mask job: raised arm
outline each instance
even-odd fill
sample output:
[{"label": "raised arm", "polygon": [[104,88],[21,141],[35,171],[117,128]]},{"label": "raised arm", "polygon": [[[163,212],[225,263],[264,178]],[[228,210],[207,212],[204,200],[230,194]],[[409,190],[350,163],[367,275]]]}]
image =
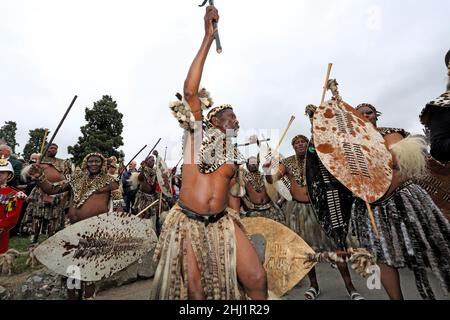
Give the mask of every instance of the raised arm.
[{"label": "raised arm", "polygon": [[36,181],[37,184],[46,194],[51,195],[62,193],[69,190],[70,189],[70,185],[66,182],[61,182],[56,185],[53,184],[48,181],[46,176],[41,166],[37,164],[34,164],[29,171],[28,174],[32,179]]},{"label": "raised arm", "polygon": [[275,174],[271,174],[271,169],[272,161],[269,161],[263,165],[263,170],[266,180],[269,184],[272,184],[282,178],[286,173],[286,168],[284,164],[280,163],[279,164],[277,172]]},{"label": "raised arm", "polygon": [[202,75],[204,64],[214,38],[214,32],[212,24],[213,20],[218,22],[219,18],[217,9],[213,6],[208,6],[206,9],[206,13],[204,18],[205,24],[205,34],[200,48],[191,65],[186,79],[184,83],[184,98],[190,106],[196,120],[202,120],[201,109],[201,103],[197,95]]}]

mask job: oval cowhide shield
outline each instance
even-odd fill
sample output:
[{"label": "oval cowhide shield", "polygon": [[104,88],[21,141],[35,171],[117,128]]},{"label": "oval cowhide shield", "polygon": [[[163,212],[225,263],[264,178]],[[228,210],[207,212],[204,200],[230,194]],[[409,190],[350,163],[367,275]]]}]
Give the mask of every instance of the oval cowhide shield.
[{"label": "oval cowhide shield", "polygon": [[266,244],[264,265],[267,275],[268,289],[280,297],[293,288],[299,281],[304,278],[316,263],[309,264],[305,267],[305,255],[308,253],[315,253],[313,249],[297,234],[287,227],[273,220],[259,217],[253,218],[245,218],[241,220],[247,232],[252,235],[260,234],[265,238]]},{"label": "oval cowhide shield", "polygon": [[354,198],[351,192],[343,185],[328,171],[320,160],[316,152],[314,144],[310,143],[307,149],[306,156],[306,181],[311,204],[317,217],[318,221],[325,231],[326,234],[341,248],[345,248],[349,222],[351,215],[351,209]]},{"label": "oval cowhide shield", "polygon": [[150,251],[156,246],[157,238],[150,221],[132,216],[120,215],[116,213],[105,213],[76,223],[60,231],[40,244],[34,251],[37,259],[49,269],[60,275],[67,276],[84,281],[96,281],[108,278],[131,264]]},{"label": "oval cowhide shield", "polygon": [[333,99],[324,103],[316,110],[313,120],[313,135],[317,153],[320,159],[329,172],[356,196],[369,203],[375,202],[387,192],[392,180],[392,157],[386,146],[383,138],[373,125],[348,104],[342,101]]}]

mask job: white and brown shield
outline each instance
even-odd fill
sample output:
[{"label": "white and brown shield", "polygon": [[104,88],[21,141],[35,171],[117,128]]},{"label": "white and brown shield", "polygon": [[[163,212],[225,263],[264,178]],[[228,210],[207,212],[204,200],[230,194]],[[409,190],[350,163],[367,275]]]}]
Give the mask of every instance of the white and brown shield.
[{"label": "white and brown shield", "polygon": [[[265,181],[266,190],[269,196],[273,202],[277,202],[279,198],[276,193],[279,193],[282,197],[288,201],[292,201],[292,196],[290,192],[291,187],[289,178],[287,176],[283,176],[280,180],[277,181],[273,184],[268,184],[266,180]],[[259,152],[261,161],[263,161],[263,164],[273,158],[276,158],[280,156],[279,154],[275,154],[275,151],[271,149],[268,145],[262,144],[261,143]],[[279,163],[273,163],[271,169],[271,173],[274,174],[276,173],[278,169]]]},{"label": "white and brown shield", "polygon": [[392,176],[392,157],[386,146],[383,138],[373,125],[348,104],[340,100],[333,99],[322,104],[314,114],[313,123],[313,136],[318,156],[329,172],[355,195],[369,203],[375,202],[385,194],[391,184]]},{"label": "white and brown shield", "polygon": [[241,220],[247,232],[251,235],[255,235],[259,234],[263,236],[266,242],[264,267],[267,273],[268,285],[268,289],[279,297],[281,297],[295,286],[300,280],[304,278],[315,264],[304,265],[306,253],[314,253],[314,251],[304,240],[289,228],[273,220],[259,217],[254,218],[245,218]]},{"label": "white and brown shield", "polygon": [[106,213],[76,223],[62,230],[39,245],[34,251],[38,260],[48,268],[58,274],[75,278],[84,281],[96,281],[105,279],[128,266],[153,249],[156,245],[157,237],[150,225],[150,221],[140,219],[134,216],[126,216],[115,213]]},{"label": "white and brown shield", "polygon": [[164,195],[171,197],[172,195],[172,182],[170,170],[168,168],[164,160],[159,156],[157,157],[156,166],[156,170],[157,180]]}]

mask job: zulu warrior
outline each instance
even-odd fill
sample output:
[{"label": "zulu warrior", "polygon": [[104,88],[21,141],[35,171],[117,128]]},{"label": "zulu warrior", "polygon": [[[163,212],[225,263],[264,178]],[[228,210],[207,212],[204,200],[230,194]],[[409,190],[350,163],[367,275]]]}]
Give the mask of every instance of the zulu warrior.
[{"label": "zulu warrior", "polygon": [[[381,270],[381,281],[389,297],[398,300],[403,299],[400,283],[398,268],[409,267],[414,273],[418,290],[423,299],[434,299],[434,294],[429,282],[426,268],[430,267],[440,281],[442,289],[448,293],[450,286],[450,224],[424,189],[412,182],[410,178],[422,175],[425,165],[424,155],[426,148],[426,143],[422,138],[409,136],[403,129],[385,128],[377,128],[383,137],[388,148],[393,156],[393,170],[392,183],[383,198],[371,204],[376,227],[375,231],[370,221],[366,204],[360,199],[356,200],[352,214],[352,225],[360,243],[364,247],[376,257]],[[355,108],[376,127],[378,118],[381,114],[374,106],[364,103]]]},{"label": "zulu warrior", "polygon": [[[155,149],[154,154],[155,155],[151,155],[141,163],[141,167],[140,172],[138,175],[138,179],[139,187],[136,195],[134,207],[136,209],[136,213],[140,213],[151,204],[160,199],[160,195],[157,191],[157,174],[155,168],[155,158],[158,154]],[[147,209],[142,215],[142,217],[147,219],[151,219],[152,223],[153,229],[156,230],[156,219],[159,208],[159,205],[156,204],[151,207]],[[165,212],[168,208],[163,198],[162,208]],[[137,175],[136,173],[132,175]]]},{"label": "zulu warrior", "polygon": [[[28,200],[28,204],[25,216],[25,224],[32,222],[32,243],[37,242],[39,235],[44,233],[50,236],[63,228],[65,223],[65,214],[69,201],[69,193],[66,192],[54,195],[47,194],[37,185],[31,192]],[[49,147],[45,157],[41,160],[41,166],[49,182],[56,186],[65,182],[65,175],[71,174],[71,165],[70,161],[57,158],[58,146],[53,142]],[[29,168],[29,167],[24,169],[24,175]]]},{"label": "zulu warrior", "polygon": [[[286,224],[301,237],[317,252],[332,251],[339,249],[336,245],[326,234],[323,228],[319,223],[311,205],[305,178],[305,157],[309,139],[302,135],[297,135],[292,140],[292,146],[296,154],[281,161],[277,173],[273,174],[269,172],[266,176],[267,182],[272,183],[287,174],[291,182],[291,193],[294,201],[287,202],[284,208],[286,219]],[[360,300],[364,299],[356,290],[352,283],[350,274],[346,263],[340,262],[336,264],[343,278],[348,294],[352,300]],[[304,294],[306,300],[314,300],[320,295],[320,291],[314,267],[308,274],[310,281],[310,287]],[[270,162],[262,166],[267,169],[271,166]]]},{"label": "zulu warrior", "polygon": [[430,154],[427,158],[427,170],[425,174],[417,179],[415,181],[428,192],[436,204],[450,221],[450,52],[449,50],[445,58],[445,63],[448,69],[448,76],[447,91],[436,99],[428,103],[423,110],[420,116],[421,123],[425,126],[425,131],[429,139],[430,145]]},{"label": "zulu warrior", "polygon": [[240,174],[243,174],[242,181],[245,186],[245,194],[241,197],[242,201],[242,206],[245,211],[246,217],[263,217],[271,219],[281,223],[285,221],[284,215],[280,208],[269,197],[266,191],[264,177],[259,170],[259,157],[250,157],[247,161],[247,170],[241,170]]},{"label": "zulu warrior", "polygon": [[421,123],[426,127],[430,140],[430,153],[433,158],[441,162],[446,162],[450,161],[450,50],[446,53],[445,62],[448,72],[448,76],[447,91],[436,99],[428,103],[422,111],[420,118]]},{"label": "zulu warrior", "polygon": [[204,17],[205,34],[199,50],[192,63],[184,84],[184,99],[171,104],[171,108],[181,126],[185,129],[184,144],[184,162],[182,176],[183,182],[178,203],[171,209],[165,220],[155,253],[155,258],[158,263],[151,295],[151,299],[244,299],[248,297],[254,299],[267,299],[267,283],[265,271],[241,224],[238,212],[240,205],[239,198],[230,197],[230,191],[239,161],[245,162],[232,146],[230,140],[237,135],[239,124],[231,105],[226,104],[212,109],[204,120],[202,111],[212,106],[212,101],[205,90],[198,91],[205,61],[214,37],[213,21],[219,21],[218,12],[214,6],[208,6]]},{"label": "zulu warrior", "polygon": [[[57,185],[50,183],[42,165],[33,165],[28,174],[37,181],[37,185],[46,193],[51,195],[71,191],[72,197],[72,202],[68,213],[68,217],[71,224],[108,212],[112,210],[111,206],[112,194],[118,187],[117,181],[107,174],[107,161],[105,157],[99,153],[91,153],[84,158],[81,166],[81,170],[77,170],[72,174],[67,176],[67,180]],[[92,297],[95,287],[93,284],[85,284],[85,297]],[[73,290],[69,290],[69,299],[76,299],[76,294]],[[82,292],[79,292],[81,298]]]}]

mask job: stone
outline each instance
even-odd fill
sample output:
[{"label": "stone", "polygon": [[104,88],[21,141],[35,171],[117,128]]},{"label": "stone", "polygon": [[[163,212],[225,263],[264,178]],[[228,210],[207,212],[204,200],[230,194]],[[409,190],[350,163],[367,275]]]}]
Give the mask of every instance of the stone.
[{"label": "stone", "polygon": [[153,260],[154,250],[154,249],[142,257],[138,260],[138,277],[145,278],[147,279],[153,277],[155,273],[156,269],[157,266]]}]

